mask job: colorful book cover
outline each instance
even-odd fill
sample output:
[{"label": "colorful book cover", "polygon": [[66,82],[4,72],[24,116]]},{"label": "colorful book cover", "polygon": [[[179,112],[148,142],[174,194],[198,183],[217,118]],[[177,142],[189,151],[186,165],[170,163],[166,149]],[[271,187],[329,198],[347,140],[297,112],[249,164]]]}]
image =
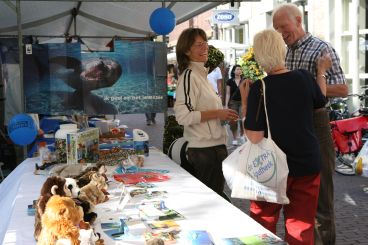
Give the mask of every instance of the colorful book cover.
[{"label": "colorful book cover", "polygon": [[193,230],[189,231],[182,231],[180,234],[180,243],[182,243],[194,245],[212,245],[214,244],[208,232],[204,230]]},{"label": "colorful book cover", "polygon": [[152,172],[136,172],[138,173],[124,174],[114,174],[113,176],[116,181],[122,182],[125,184],[136,184],[140,182],[154,182],[165,181],[169,179],[170,178],[166,175],[158,173]]},{"label": "colorful book cover", "polygon": [[80,131],[76,133],[71,133],[67,134],[67,142],[66,140],[67,148],[67,164],[90,163],[97,163],[99,156],[99,128],[87,128]]},{"label": "colorful book cover", "polygon": [[154,231],[167,231],[176,230],[180,230],[180,226],[173,220],[168,220],[164,221],[155,221],[147,222],[147,226]]},{"label": "colorful book cover", "polygon": [[150,191],[149,193],[145,195],[145,198],[149,199],[166,197],[167,191]]},{"label": "colorful book cover", "polygon": [[35,216],[35,207],[32,205],[28,205],[27,210],[27,215],[30,216]]},{"label": "colorful book cover", "polygon": [[157,238],[161,239],[163,240],[165,245],[171,244],[175,244],[178,238],[179,238],[178,233],[181,231],[172,230],[174,231],[166,232],[148,232],[144,233],[144,238],[146,242],[146,243],[152,239]]},{"label": "colorful book cover", "polygon": [[167,220],[177,220],[184,219],[184,216],[179,213],[175,210],[167,208],[165,205],[164,201],[160,200],[162,201],[157,201],[149,203],[144,203],[139,206],[140,214],[141,214],[141,218],[148,220],[158,220],[162,221]]},{"label": "colorful book cover", "polygon": [[129,192],[131,197],[140,196],[146,194],[147,194],[148,190],[147,192],[147,189],[136,189],[132,190]]},{"label": "colorful book cover", "polygon": [[268,234],[259,234],[257,235],[250,236],[244,237],[240,237],[226,238],[222,239],[222,240],[220,244],[225,245],[286,245],[288,244],[279,238],[272,236]]}]

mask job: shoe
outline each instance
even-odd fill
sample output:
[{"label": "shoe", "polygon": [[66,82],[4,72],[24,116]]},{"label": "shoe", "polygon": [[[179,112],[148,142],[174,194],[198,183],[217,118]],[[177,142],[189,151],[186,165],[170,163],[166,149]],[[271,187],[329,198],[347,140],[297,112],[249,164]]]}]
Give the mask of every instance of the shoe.
[{"label": "shoe", "polygon": [[236,145],[234,146],[238,145],[238,141],[237,140],[233,140],[232,143],[232,145]]},{"label": "shoe", "polygon": [[152,119],[152,123],[155,124],[156,124],[156,120],[154,119]]},{"label": "shoe", "polygon": [[149,126],[153,123],[149,120],[148,119],[146,125]]}]

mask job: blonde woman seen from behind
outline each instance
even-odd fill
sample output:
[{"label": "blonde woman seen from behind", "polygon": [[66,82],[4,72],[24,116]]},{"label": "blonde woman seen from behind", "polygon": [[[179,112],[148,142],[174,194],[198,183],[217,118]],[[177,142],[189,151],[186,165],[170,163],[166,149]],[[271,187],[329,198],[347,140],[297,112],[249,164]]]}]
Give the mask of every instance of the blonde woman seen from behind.
[{"label": "blonde woman seen from behind", "polygon": [[[281,150],[286,154],[289,170],[287,185],[287,195],[291,204],[285,205],[256,201],[251,201],[250,208],[250,216],[272,232],[276,234],[276,226],[279,216],[280,210],[283,209],[285,222],[285,241],[292,245],[305,244],[314,245],[314,226],[320,182],[320,173],[322,161],[317,139],[315,135],[313,121],[313,111],[318,108],[324,108],[326,101],[326,85],[324,79],[319,77],[316,81],[310,72],[302,69],[291,71],[285,67],[285,61],[286,49],[281,35],[273,30],[266,30],[256,34],[254,38],[254,51],[256,60],[268,74],[264,79],[266,91],[266,104],[270,129],[272,138]],[[249,92],[245,124],[245,132],[249,140],[253,143],[257,143],[267,136],[267,126],[263,101],[264,94],[261,81],[257,80],[252,85]],[[331,62],[328,58],[324,58],[319,61],[318,69],[323,72],[331,66]]]}]

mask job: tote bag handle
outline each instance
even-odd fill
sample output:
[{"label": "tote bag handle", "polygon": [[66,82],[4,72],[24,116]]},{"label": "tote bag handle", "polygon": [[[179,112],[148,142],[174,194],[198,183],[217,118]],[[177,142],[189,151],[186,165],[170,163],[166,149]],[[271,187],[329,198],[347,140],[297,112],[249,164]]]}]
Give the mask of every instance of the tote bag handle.
[{"label": "tote bag handle", "polygon": [[268,133],[268,138],[272,139],[270,130],[269,123],[267,108],[266,103],[266,90],[265,83],[263,79],[260,79],[262,83],[263,93],[264,102],[264,106],[266,118]]}]

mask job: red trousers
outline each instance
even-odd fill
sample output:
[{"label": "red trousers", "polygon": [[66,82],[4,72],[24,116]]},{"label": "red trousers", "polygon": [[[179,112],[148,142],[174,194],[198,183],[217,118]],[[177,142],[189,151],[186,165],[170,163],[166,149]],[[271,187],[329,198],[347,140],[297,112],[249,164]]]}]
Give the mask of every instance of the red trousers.
[{"label": "red trousers", "polygon": [[287,184],[287,195],[290,201],[289,205],[284,205],[259,201],[251,201],[250,206],[250,216],[259,223],[272,232],[276,234],[276,225],[278,221],[281,208],[283,208],[285,227],[285,241],[292,245],[306,244],[310,245],[314,245],[314,229],[319,190],[320,182],[320,174],[300,177],[288,177]]}]

